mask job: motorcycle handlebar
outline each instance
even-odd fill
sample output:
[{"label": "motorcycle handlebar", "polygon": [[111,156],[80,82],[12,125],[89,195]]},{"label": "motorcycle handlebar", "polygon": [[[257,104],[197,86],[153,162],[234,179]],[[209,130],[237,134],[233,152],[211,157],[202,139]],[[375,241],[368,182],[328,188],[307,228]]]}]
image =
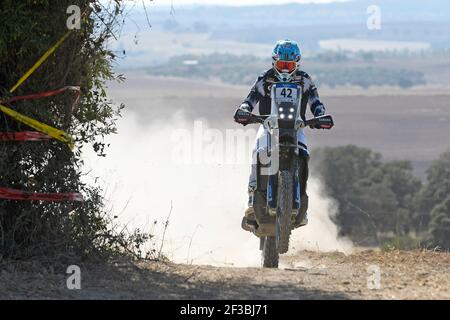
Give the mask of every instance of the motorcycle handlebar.
[{"label": "motorcycle handlebar", "polygon": [[[322,129],[331,129],[334,125],[333,118],[329,115],[325,115],[317,117],[304,121],[303,122],[304,125],[300,127],[304,127],[309,126],[312,127],[317,127],[317,126]],[[264,121],[270,116],[266,115],[257,115],[250,113],[248,114],[249,118],[248,124],[255,123],[264,124]]]}]

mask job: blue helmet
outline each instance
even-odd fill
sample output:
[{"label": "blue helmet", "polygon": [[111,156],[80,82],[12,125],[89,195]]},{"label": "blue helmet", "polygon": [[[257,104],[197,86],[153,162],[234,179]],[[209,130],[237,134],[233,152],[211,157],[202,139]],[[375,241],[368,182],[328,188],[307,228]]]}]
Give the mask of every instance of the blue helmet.
[{"label": "blue helmet", "polygon": [[297,42],[286,39],[287,40],[281,40],[277,42],[275,47],[272,52],[273,66],[281,81],[286,81],[290,80],[293,74],[297,71],[299,63],[301,59],[302,54]]}]

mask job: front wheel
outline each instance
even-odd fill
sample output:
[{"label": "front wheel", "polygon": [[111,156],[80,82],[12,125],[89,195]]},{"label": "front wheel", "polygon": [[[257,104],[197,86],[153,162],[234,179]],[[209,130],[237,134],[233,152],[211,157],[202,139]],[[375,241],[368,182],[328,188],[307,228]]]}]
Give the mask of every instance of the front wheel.
[{"label": "front wheel", "polygon": [[267,236],[261,238],[262,258],[262,266],[265,268],[278,268],[279,258],[279,256],[276,244],[276,238],[274,237]]}]

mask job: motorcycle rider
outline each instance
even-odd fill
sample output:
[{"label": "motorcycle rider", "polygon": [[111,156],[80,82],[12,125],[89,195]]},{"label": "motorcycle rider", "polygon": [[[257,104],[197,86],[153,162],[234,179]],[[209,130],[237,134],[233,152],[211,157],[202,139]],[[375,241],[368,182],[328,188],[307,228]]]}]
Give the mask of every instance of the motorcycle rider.
[{"label": "motorcycle rider", "polygon": [[[276,43],[272,53],[272,68],[264,72],[260,75],[251,89],[247,97],[238,109],[251,112],[259,102],[259,115],[269,115],[271,112],[271,98],[270,94],[273,83],[278,82],[292,82],[300,85],[302,89],[300,112],[300,116],[304,122],[306,110],[308,104],[314,117],[325,115],[325,108],[319,98],[317,89],[310,76],[305,72],[300,69],[300,62],[302,54],[298,45],[295,41],[287,40],[281,40]],[[309,155],[303,130],[300,130],[297,137],[300,157],[300,175],[299,179],[301,192],[300,197],[301,204],[299,213],[296,217],[294,225],[295,228],[306,225],[308,221],[306,212],[308,207],[308,197],[306,191],[308,176],[308,167]],[[251,231],[250,225],[257,226],[256,218],[253,206],[253,194],[256,188],[256,162],[257,152],[266,148],[267,142],[266,137],[267,133],[263,126],[260,126],[256,139],[256,145],[253,151],[253,158],[248,188],[249,198],[248,207],[245,212],[242,224],[243,230]],[[245,126],[248,124],[249,118],[243,117],[236,112],[234,117],[235,121]]]}]

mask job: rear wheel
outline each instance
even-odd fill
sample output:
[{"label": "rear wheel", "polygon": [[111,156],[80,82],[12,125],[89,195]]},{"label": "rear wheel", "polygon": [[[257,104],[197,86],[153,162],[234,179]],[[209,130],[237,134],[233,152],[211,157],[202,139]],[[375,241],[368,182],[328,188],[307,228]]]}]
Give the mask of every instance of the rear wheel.
[{"label": "rear wheel", "polygon": [[275,237],[272,237],[269,236],[261,238],[262,256],[262,266],[265,268],[278,268],[279,256],[276,245],[276,241]]},{"label": "rear wheel", "polygon": [[290,236],[292,228],[293,186],[293,177],[289,171],[283,171],[279,173],[278,186],[278,209],[276,221],[276,239],[277,249],[278,253],[283,254],[287,252],[289,248],[289,244]]}]

